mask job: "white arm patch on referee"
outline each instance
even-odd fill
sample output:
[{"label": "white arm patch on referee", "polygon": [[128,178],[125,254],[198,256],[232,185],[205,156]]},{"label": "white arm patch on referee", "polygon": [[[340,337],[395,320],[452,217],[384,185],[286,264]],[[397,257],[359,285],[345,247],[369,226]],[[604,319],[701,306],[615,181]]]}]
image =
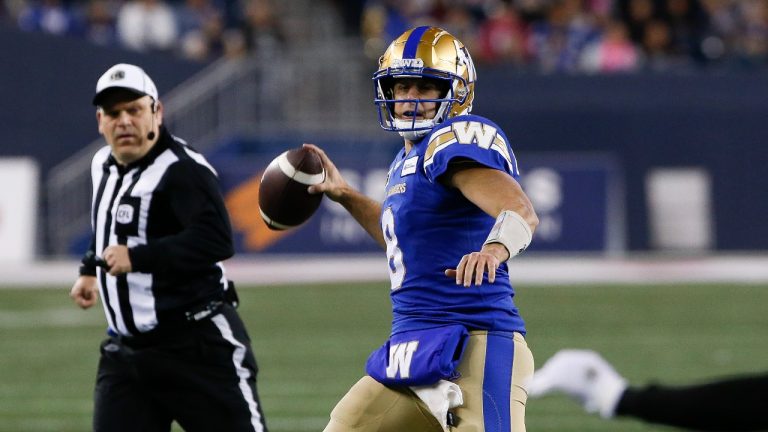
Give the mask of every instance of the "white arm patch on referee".
[{"label": "white arm patch on referee", "polygon": [[498,215],[496,222],[484,244],[495,243],[500,243],[509,251],[509,260],[525,250],[532,240],[532,232],[528,224],[521,215],[514,211],[509,210],[505,210]]}]

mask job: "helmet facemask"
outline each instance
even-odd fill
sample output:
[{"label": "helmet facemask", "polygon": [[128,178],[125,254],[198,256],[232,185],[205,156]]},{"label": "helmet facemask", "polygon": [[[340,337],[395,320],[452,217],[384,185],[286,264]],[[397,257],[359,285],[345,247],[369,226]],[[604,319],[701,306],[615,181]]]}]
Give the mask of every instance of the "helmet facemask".
[{"label": "helmet facemask", "polygon": [[[448,80],[424,76],[402,75],[394,75],[390,76],[383,76],[374,80],[378,97],[374,100],[379,109],[379,117],[382,127],[387,130],[397,131],[406,139],[413,140],[423,137],[438,124],[445,120],[452,106],[457,100],[454,96],[454,90]],[[422,99],[395,99],[394,92],[394,86],[398,79],[404,78],[432,80],[440,92],[437,98]],[[396,116],[395,103],[414,103],[413,117]],[[416,114],[422,109],[425,103],[435,103],[435,115],[431,118],[424,118],[418,119]]]}]

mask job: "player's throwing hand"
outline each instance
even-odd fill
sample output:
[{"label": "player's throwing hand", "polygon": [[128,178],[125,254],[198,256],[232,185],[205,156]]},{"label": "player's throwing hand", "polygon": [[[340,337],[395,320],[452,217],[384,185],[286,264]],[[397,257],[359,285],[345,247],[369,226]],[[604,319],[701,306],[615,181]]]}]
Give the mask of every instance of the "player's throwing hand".
[{"label": "player's throwing hand", "polygon": [[324,151],[315,145],[305,143],[303,146],[310,149],[320,157],[326,173],[325,181],[319,184],[308,187],[308,192],[312,194],[323,193],[334,201],[339,201],[350,188],[348,184],[337,168]]}]

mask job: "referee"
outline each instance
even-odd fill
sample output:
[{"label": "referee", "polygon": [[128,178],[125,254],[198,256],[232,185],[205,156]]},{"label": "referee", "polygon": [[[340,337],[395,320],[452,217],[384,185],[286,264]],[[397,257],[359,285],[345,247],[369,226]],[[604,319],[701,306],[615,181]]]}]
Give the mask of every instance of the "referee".
[{"label": "referee", "polygon": [[97,82],[94,102],[99,131],[108,145],[96,152],[91,167],[94,196],[92,202],[92,241],[70,295],[81,308],[93,307],[100,293],[108,325],[107,339],[103,341],[96,382],[93,427],[95,431],[169,431],[174,420],[186,431],[267,431],[256,388],[257,367],[247,332],[235,309],[237,299],[232,282],[228,281],[221,261],[233,256],[232,233],[215,171],[201,155],[163,127],[163,107],[152,79],[139,67],[119,63],[105,72]]}]

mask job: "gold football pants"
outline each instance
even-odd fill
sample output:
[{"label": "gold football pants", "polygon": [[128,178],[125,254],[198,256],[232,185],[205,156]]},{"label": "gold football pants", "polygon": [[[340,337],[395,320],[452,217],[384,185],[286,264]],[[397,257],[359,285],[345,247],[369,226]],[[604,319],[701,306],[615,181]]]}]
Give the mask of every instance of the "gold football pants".
[{"label": "gold football pants", "polygon": [[[522,335],[518,333],[472,331],[459,367],[460,377],[455,382],[461,387],[464,404],[452,410],[457,421],[455,426],[448,428],[452,432],[525,432],[525,406],[527,398],[526,386],[534,370],[533,357]],[[390,388],[379,383],[369,376],[365,376],[356,383],[333,409],[326,432],[442,432],[443,428],[421,400],[408,387]]]}]

